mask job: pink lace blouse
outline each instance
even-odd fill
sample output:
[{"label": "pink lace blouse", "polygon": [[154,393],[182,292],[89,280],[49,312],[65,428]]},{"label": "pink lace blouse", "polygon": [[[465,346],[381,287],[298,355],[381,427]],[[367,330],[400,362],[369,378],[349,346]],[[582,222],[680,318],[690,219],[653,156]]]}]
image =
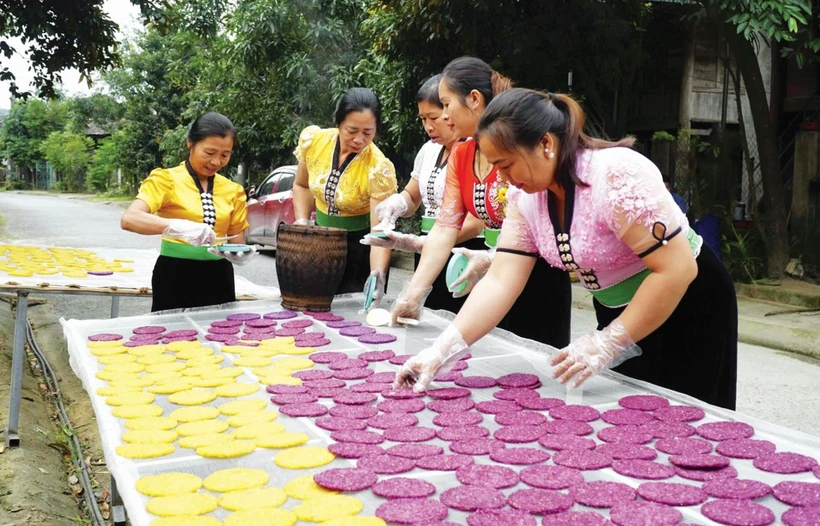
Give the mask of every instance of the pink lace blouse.
[{"label": "pink lace blouse", "polygon": [[687,219],[665,187],[657,167],[646,157],[628,148],[617,147],[598,150],[586,150],[579,155],[577,169],[578,178],[590,185],[575,187],[573,204],[568,190],[564,226],[570,221],[569,231],[562,230],[560,224],[554,229],[549,210],[547,191],[529,194],[512,187],[508,193],[508,203],[499,245],[538,254],[553,266],[575,271],[586,288],[593,291],[605,289],[647,269],[638,255],[652,248],[679,228],[689,239],[695,258],[699,253],[702,241],[694,232],[690,233]]}]

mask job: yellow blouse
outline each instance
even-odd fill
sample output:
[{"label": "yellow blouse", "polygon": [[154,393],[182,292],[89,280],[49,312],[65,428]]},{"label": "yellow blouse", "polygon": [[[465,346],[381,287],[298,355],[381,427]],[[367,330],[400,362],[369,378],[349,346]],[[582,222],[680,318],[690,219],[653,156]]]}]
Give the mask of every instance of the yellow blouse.
[{"label": "yellow blouse", "polygon": [[[370,213],[370,198],[381,200],[397,192],[397,180],[394,166],[379,149],[375,144],[371,143],[354,158],[343,174],[336,189],[335,200],[341,216],[356,216]],[[299,162],[304,161],[309,175],[309,187],[315,198],[317,209],[326,214],[328,213],[328,206],[325,200],[325,189],[332,166],[333,155],[338,135],[338,128],[321,129],[317,126],[309,126],[302,131],[294,154]]]},{"label": "yellow blouse", "polygon": [[[200,193],[192,177],[183,163],[173,168],[160,168],[153,170],[142,183],[137,198],[146,203],[152,213],[156,213],[161,217],[173,219],[183,219],[199,222],[203,222],[203,213]],[[246,197],[242,186],[216,173],[213,186],[213,198],[216,214],[215,233],[219,237],[241,233],[250,225],[247,221]],[[183,242],[179,240],[162,238],[167,241]]]}]

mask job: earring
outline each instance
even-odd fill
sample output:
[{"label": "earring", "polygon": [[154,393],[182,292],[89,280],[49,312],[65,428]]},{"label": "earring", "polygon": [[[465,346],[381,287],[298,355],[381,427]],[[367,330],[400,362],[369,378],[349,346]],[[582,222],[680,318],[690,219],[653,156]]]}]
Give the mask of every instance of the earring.
[{"label": "earring", "polygon": [[553,159],[555,155],[554,152],[549,152],[548,157],[547,155],[548,159]]}]

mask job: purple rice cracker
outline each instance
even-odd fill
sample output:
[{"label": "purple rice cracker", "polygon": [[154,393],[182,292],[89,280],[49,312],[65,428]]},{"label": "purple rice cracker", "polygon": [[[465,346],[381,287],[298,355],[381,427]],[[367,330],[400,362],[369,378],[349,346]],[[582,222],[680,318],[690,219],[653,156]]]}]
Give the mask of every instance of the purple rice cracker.
[{"label": "purple rice cracker", "polygon": [[401,427],[414,426],[418,424],[418,419],[415,415],[407,413],[381,413],[366,420],[366,425],[375,428],[384,430],[394,427]]},{"label": "purple rice cracker", "polygon": [[339,443],[333,443],[328,446],[328,450],[335,455],[342,458],[354,458],[356,459],[368,456],[381,455],[385,452],[381,447],[371,444],[365,444],[350,442],[341,442]]},{"label": "purple rice cracker", "polygon": [[227,316],[226,319],[230,321],[241,321],[246,322],[251,320],[260,319],[261,315],[253,313],[236,313]]},{"label": "purple rice cracker", "polygon": [[88,341],[117,341],[123,339],[123,335],[119,334],[111,333],[100,333],[88,336]]},{"label": "purple rice cracker", "polygon": [[191,329],[183,329],[179,330],[175,330],[167,333],[163,335],[163,338],[173,339],[178,338],[186,338],[195,337],[198,335],[198,331]]},{"label": "purple rice cracker", "polygon": [[564,489],[584,483],[583,476],[579,470],[561,466],[539,465],[526,468],[521,471],[519,475],[522,482],[532,487],[546,489]]},{"label": "purple rice cracker", "polygon": [[338,331],[341,336],[356,337],[370,334],[374,334],[377,332],[375,328],[363,326],[358,326],[356,327],[351,327],[343,328]]},{"label": "purple rice cracker", "polygon": [[519,405],[514,401],[496,400],[489,401],[483,401],[476,404],[476,409],[482,413],[495,414],[506,412],[515,412],[521,409]]},{"label": "purple rice cracker", "polygon": [[472,439],[452,441],[449,446],[451,452],[464,455],[486,455],[491,453],[497,449],[502,449],[505,447],[504,443],[494,439],[488,438],[472,438]]},{"label": "purple rice cracker", "polygon": [[313,389],[336,388],[334,389],[344,388],[347,384],[342,380],[334,378],[323,378],[325,379],[307,380],[303,381],[302,385],[308,388]]},{"label": "purple rice cracker", "polygon": [[615,460],[612,464],[613,470],[619,474],[633,478],[640,479],[658,480],[670,478],[676,474],[674,468],[657,462],[645,460]]},{"label": "purple rice cracker", "polygon": [[359,336],[357,340],[361,343],[372,344],[382,344],[391,343],[397,340],[397,336],[391,334],[381,333],[373,333],[375,334],[370,334]]},{"label": "purple rice cracker", "polygon": [[784,452],[782,453],[774,453],[758,457],[753,462],[754,467],[763,471],[782,474],[789,474],[800,473],[810,471],[819,464],[814,458],[799,454],[790,452]]},{"label": "purple rice cracker", "polygon": [[460,468],[474,463],[474,459],[470,456],[457,454],[442,454],[426,456],[416,460],[416,466],[420,468],[435,471],[455,471]]},{"label": "purple rice cracker", "polygon": [[471,514],[467,518],[467,526],[496,526],[500,525],[511,526],[537,526],[538,523],[535,517],[526,512],[520,510],[508,508],[498,510],[496,509],[489,509],[479,510]]},{"label": "purple rice cracker", "polygon": [[594,512],[584,511],[570,511],[551,515],[543,517],[542,526],[612,526],[612,522],[601,515]]},{"label": "purple rice cracker", "polygon": [[520,398],[515,401],[522,407],[528,409],[540,411],[548,411],[554,408],[566,405],[564,401],[556,398],[547,398],[534,397],[530,398]]},{"label": "purple rice cracker", "polygon": [[669,422],[656,420],[649,423],[641,425],[640,428],[645,431],[652,433],[655,438],[689,437],[696,434],[696,428],[683,422]]},{"label": "purple rice cracker", "polygon": [[295,372],[292,376],[300,379],[304,381],[321,380],[328,379],[333,377],[332,373],[328,371],[316,369],[312,369],[308,370],[303,370]]},{"label": "purple rice cracker", "polygon": [[334,360],[328,364],[328,368],[332,370],[338,370],[368,367],[368,362],[354,358],[344,358],[346,359]]},{"label": "purple rice cracker", "polygon": [[537,441],[542,436],[547,433],[543,426],[529,425],[510,425],[504,426],[496,430],[493,435],[497,440],[510,443],[525,443]]},{"label": "purple rice cracker", "polygon": [[493,397],[500,400],[508,400],[517,401],[529,398],[541,398],[537,391],[527,388],[505,388],[494,392]]},{"label": "purple rice cracker", "polygon": [[325,333],[320,331],[311,331],[295,335],[294,338],[295,342],[306,342],[320,340],[325,339]]},{"label": "purple rice cracker", "polygon": [[618,403],[622,407],[629,409],[644,411],[654,411],[671,405],[668,399],[654,395],[629,395],[621,398]]},{"label": "purple rice cracker", "polygon": [[597,420],[600,416],[599,410],[592,407],[583,405],[574,405],[565,405],[556,407],[550,410],[549,413],[552,418],[566,420],[570,420],[584,422],[589,422]]},{"label": "purple rice cracker", "polygon": [[443,374],[439,374],[434,377],[434,381],[439,382],[453,382],[458,379],[463,377],[462,372],[451,370]]},{"label": "purple rice cracker", "polygon": [[[166,328],[162,326],[155,326],[149,325],[147,326],[143,326],[137,327],[132,330],[133,334],[138,335],[140,334],[145,335],[152,334],[154,335],[164,333],[166,330]],[[193,332],[196,333],[196,331]]]},{"label": "purple rice cracker", "polygon": [[509,505],[513,508],[533,514],[550,514],[563,512],[569,510],[574,503],[573,499],[569,496],[553,490],[537,489],[521,489],[510,494],[507,500]]},{"label": "purple rice cracker", "polygon": [[357,430],[341,430],[337,431],[333,431],[330,436],[330,438],[338,442],[350,442],[375,445],[381,444],[385,439],[381,434],[369,431]]},{"label": "purple rice cracker", "polygon": [[711,470],[724,468],[730,465],[729,459],[723,456],[707,454],[684,454],[682,455],[671,455],[668,459],[671,464],[681,467],[691,469],[702,469]]},{"label": "purple rice cracker", "polygon": [[363,360],[367,362],[376,362],[389,360],[391,358],[396,355],[393,351],[388,349],[389,350],[375,351],[370,351],[362,353],[358,355],[358,359]]},{"label": "purple rice cracker", "polygon": [[748,438],[754,434],[754,428],[748,424],[741,422],[730,422],[722,421],[703,424],[697,427],[697,433],[701,436],[710,440],[719,441],[734,439]]},{"label": "purple rice cracker", "polygon": [[788,526],[815,526],[820,525],[820,507],[794,507],[785,512],[781,517],[782,522]]},{"label": "purple rice cracker", "polygon": [[450,441],[455,441],[487,437],[490,432],[486,427],[480,426],[462,426],[458,427],[451,427],[443,428],[437,431],[437,435],[441,440]]},{"label": "purple rice cracker", "polygon": [[456,379],[454,383],[459,386],[467,388],[489,388],[497,385],[495,378],[487,376],[463,376],[463,377]]},{"label": "purple rice cracker", "polygon": [[663,438],[656,441],[655,446],[657,450],[670,455],[701,454],[706,454],[711,453],[713,447],[711,443],[705,440],[696,438]]},{"label": "purple rice cracker", "polygon": [[336,329],[340,329],[344,328],[362,326],[362,322],[354,321],[338,320],[340,321],[329,321],[324,324],[329,328]]},{"label": "purple rice cracker", "polygon": [[600,445],[596,447],[595,451],[606,454],[617,460],[653,460],[657,458],[657,453],[651,447],[621,442],[619,443],[609,443]]},{"label": "purple rice cracker", "polygon": [[246,329],[249,328],[267,328],[275,326],[277,323],[277,321],[271,319],[264,318],[260,319],[249,320],[245,323]]},{"label": "purple rice cracker", "polygon": [[420,524],[420,521],[438,521],[442,520],[447,516],[448,510],[446,506],[440,502],[432,499],[424,498],[407,498],[390,500],[380,505],[375,512],[377,516],[390,523],[405,524]]},{"label": "purple rice cracker", "polygon": [[417,460],[425,457],[439,455],[443,454],[444,450],[440,446],[425,444],[402,443],[389,447],[385,452],[389,455]]},{"label": "purple rice cracker", "polygon": [[317,313],[312,313],[307,315],[312,316],[314,320],[325,322],[333,322],[344,321],[344,316],[336,315],[330,312],[319,312]]},{"label": "purple rice cracker", "polygon": [[519,373],[512,373],[500,377],[496,379],[499,386],[508,388],[517,387],[523,387],[534,386],[540,382],[539,376],[533,374]]},{"label": "purple rice cracker", "polygon": [[742,439],[732,439],[723,441],[718,444],[716,448],[716,452],[727,457],[745,459],[754,459],[758,457],[771,454],[776,451],[776,445],[770,441],[744,438]]},{"label": "purple rice cracker", "polygon": [[596,436],[604,442],[624,442],[634,444],[645,444],[650,442],[654,439],[654,435],[646,431],[642,431],[639,426],[629,425],[618,425],[620,426],[605,427],[598,432]]},{"label": "purple rice cracker", "polygon": [[427,408],[434,412],[441,413],[458,412],[467,411],[475,407],[475,403],[472,399],[466,398],[450,400],[438,400],[432,401],[427,404]]},{"label": "purple rice cracker", "polygon": [[705,417],[705,412],[699,407],[678,405],[680,406],[669,406],[658,409],[652,413],[656,419],[666,422],[687,422],[700,420]]},{"label": "purple rice cracker", "polygon": [[654,420],[654,416],[650,413],[632,409],[612,409],[606,411],[601,414],[601,419],[606,422],[612,425],[640,425],[645,424]]},{"label": "purple rice cracker", "polygon": [[309,392],[320,398],[327,398],[331,399],[335,396],[341,392],[345,390],[345,388],[331,387],[326,386],[322,387],[314,387],[310,388]]},{"label": "purple rice cracker", "polygon": [[612,507],[610,514],[610,518],[615,525],[622,526],[643,526],[648,525],[657,526],[678,525],[683,517],[680,511],[672,507],[657,503],[637,501],[629,501],[627,502],[621,502]]},{"label": "purple rice cracker", "polygon": [[359,468],[333,468],[321,472],[314,475],[313,478],[316,484],[324,488],[335,491],[350,492],[360,491],[371,487],[378,482],[378,475],[371,470]]},{"label": "purple rice cracker", "polygon": [[708,502],[701,507],[701,512],[704,516],[721,524],[736,526],[764,526],[771,524],[775,521],[775,515],[770,509],[766,507],[748,500],[726,499],[719,499]]},{"label": "purple rice cracker", "polygon": [[538,443],[543,447],[548,449],[560,451],[569,450],[592,450],[596,448],[596,443],[593,439],[584,438],[572,435],[544,435],[538,439]]},{"label": "purple rice cracker", "polygon": [[326,406],[316,403],[295,403],[293,404],[287,404],[280,407],[279,412],[286,415],[294,417],[316,417],[325,415],[329,411]]},{"label": "purple rice cracker", "polygon": [[277,405],[296,404],[304,404],[316,402],[318,399],[315,395],[308,393],[303,393],[301,394],[277,394],[270,398],[271,402]]},{"label": "purple rice cracker", "polygon": [[396,377],[396,373],[391,371],[386,372],[378,372],[371,376],[366,379],[366,382],[371,383],[377,383],[392,384]]},{"label": "purple rice cracker", "polygon": [[[515,412],[501,413],[494,416],[495,422],[503,426],[512,425],[541,425],[547,423],[547,419],[543,414],[532,411],[517,411]],[[481,413],[470,412],[462,414],[469,415],[475,415],[481,417]],[[451,424],[454,425],[469,425],[467,424]]]},{"label": "purple rice cracker", "polygon": [[214,341],[222,343],[231,344],[236,341],[238,341],[237,335],[229,334],[218,334],[210,333],[205,335],[205,338],[210,341]]},{"label": "purple rice cracker", "polygon": [[276,384],[274,385],[270,385],[266,387],[266,392],[273,394],[299,394],[308,393],[309,391],[307,387],[300,385],[288,385]]},{"label": "purple rice cracker", "polygon": [[580,483],[571,487],[569,493],[576,503],[595,508],[610,508],[620,502],[631,501],[636,499],[636,491],[629,486],[623,483],[610,481],[593,481]]},{"label": "purple rice cracker", "polygon": [[[353,392],[379,393],[379,394],[389,389],[388,385],[377,383],[370,383],[364,382],[362,383],[354,384],[349,387],[349,390]],[[354,369],[349,370],[344,370],[347,371],[357,371]],[[344,371],[336,371],[335,373],[340,373]]]},{"label": "purple rice cracker", "polygon": [[362,405],[369,404],[376,401],[378,399],[378,395],[371,393],[358,393],[345,390],[338,393],[332,397],[333,401],[337,404],[352,405]]},{"label": "purple rice cracker", "polygon": [[674,470],[676,475],[686,479],[702,482],[707,482],[720,479],[737,477],[738,473],[736,469],[730,466],[725,468],[713,470],[689,469],[678,466],[674,466]]},{"label": "purple rice cracker", "polygon": [[287,310],[282,311],[270,312],[263,315],[263,319],[276,320],[291,319],[296,317],[299,315],[295,312]]},{"label": "purple rice cracker", "polygon": [[820,506],[820,483],[795,481],[781,481],[773,487],[773,493],[775,498],[780,501],[793,506],[815,507]]},{"label": "purple rice cracker", "polygon": [[425,394],[435,399],[449,400],[467,397],[469,397],[471,393],[468,389],[455,387],[453,388],[443,388],[427,390]]},{"label": "purple rice cracker", "polygon": [[298,348],[313,348],[325,346],[331,344],[331,340],[324,338],[312,338],[307,340],[295,340],[294,346]]},{"label": "purple rice cracker", "polygon": [[504,448],[496,447],[489,452],[490,459],[495,462],[502,464],[519,465],[528,465],[539,464],[547,461],[551,457],[548,453],[540,449],[532,448]]},{"label": "purple rice cracker", "polygon": [[308,358],[315,363],[320,363],[325,364],[330,363],[336,360],[346,359],[349,357],[345,354],[340,352],[332,351],[324,351],[310,354]]},{"label": "purple rice cracker", "polygon": [[389,359],[389,363],[396,365],[402,365],[408,360],[414,356],[409,354],[408,354],[405,354],[401,355],[397,355]]},{"label": "purple rice cracker", "polygon": [[483,421],[483,417],[480,413],[472,411],[464,411],[466,412],[452,413],[444,413],[436,415],[433,420],[433,424],[443,427],[449,427],[470,426],[479,424]]},{"label": "purple rice cracker", "polygon": [[391,478],[382,480],[375,484],[371,489],[374,494],[382,498],[391,499],[424,498],[435,493],[436,489],[435,485],[419,479],[403,477],[393,477]]},{"label": "purple rice cracker", "polygon": [[358,468],[366,469],[381,475],[393,475],[407,472],[413,470],[416,464],[415,460],[385,454],[381,455],[363,457],[357,461]]},{"label": "purple rice cracker", "polygon": [[641,484],[637,489],[637,494],[646,500],[662,504],[673,506],[690,506],[703,503],[707,498],[707,493],[699,487],[688,484],[660,482],[650,482]]},{"label": "purple rice cracker", "polygon": [[340,417],[329,416],[317,419],[315,422],[316,426],[330,431],[334,431],[348,429],[363,430],[367,428],[367,424],[362,420]]},{"label": "purple rice cracker", "polygon": [[301,328],[281,328],[283,329],[278,329],[273,332],[276,337],[294,337],[305,332],[305,329]]},{"label": "purple rice cracker", "polygon": [[288,329],[299,329],[299,328],[303,329],[311,326],[314,324],[313,320],[303,319],[295,320],[281,323],[281,327]]},{"label": "purple rice cracker", "polygon": [[341,405],[334,406],[329,409],[329,414],[332,416],[357,419],[367,419],[378,414],[378,409],[372,406],[363,406]]},{"label": "purple rice cracker", "polygon": [[728,478],[710,481],[703,485],[703,490],[710,496],[720,499],[738,499],[751,500],[767,496],[772,493],[772,489],[768,484],[755,480]]},{"label": "purple rice cracker", "polygon": [[497,489],[501,489],[511,487],[515,485],[520,481],[519,476],[513,469],[503,466],[474,464],[470,464],[460,468],[456,472],[456,477],[462,484],[473,485],[488,486]]},{"label": "purple rice cracker", "polygon": [[414,413],[422,411],[425,407],[425,405],[423,401],[419,399],[394,399],[390,400],[385,400],[377,404],[377,408],[381,411],[395,413]]},{"label": "purple rice cracker", "polygon": [[404,427],[394,427],[384,430],[384,438],[394,442],[421,442],[431,440],[436,437],[436,433],[435,429],[419,426],[406,426]]},{"label": "purple rice cracker", "polygon": [[570,420],[553,420],[544,425],[546,432],[550,434],[584,436],[594,433],[593,427],[584,422],[578,422]]},{"label": "purple rice cracker", "polygon": [[245,323],[240,320],[218,320],[220,321],[215,321],[210,324],[210,327],[217,327],[221,328],[232,327],[241,327]]},{"label": "purple rice cracker", "polygon": [[[584,470],[598,470],[609,466],[613,463],[612,458],[607,455],[597,452],[589,450],[576,450],[565,450],[556,452],[553,456],[553,461],[556,465]],[[626,461],[617,461],[620,462],[628,462]]]},{"label": "purple rice cracker", "polygon": [[500,491],[486,486],[471,486],[467,485],[449,489],[442,493],[440,499],[442,503],[451,508],[463,511],[474,511],[482,509],[496,509],[501,508],[506,504],[506,499]]}]

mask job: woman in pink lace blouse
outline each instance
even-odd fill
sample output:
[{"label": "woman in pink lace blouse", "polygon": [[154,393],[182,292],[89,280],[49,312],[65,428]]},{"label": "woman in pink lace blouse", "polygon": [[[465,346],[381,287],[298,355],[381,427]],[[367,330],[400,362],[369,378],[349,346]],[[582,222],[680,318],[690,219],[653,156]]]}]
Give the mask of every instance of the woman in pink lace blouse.
[{"label": "woman in pink lace blouse", "polygon": [[416,383],[421,390],[429,377],[465,353],[468,345],[478,340],[505,314],[524,285],[537,257],[543,258],[553,266],[575,272],[592,295],[599,325],[597,331],[576,340],[552,357],[553,375],[562,383],[572,380],[576,386],[605,368],[616,367],[618,372],[690,395],[705,402],[735,409],[737,346],[737,304],[731,277],[710,249],[692,229],[666,188],[654,163],[629,148],[631,139],[613,143],[590,138],[583,133],[584,113],[571,97],[515,88],[495,97],[482,115],[476,137],[485,156],[514,188],[509,191],[507,212],[495,258],[486,277],[478,283],[456,319],[431,346],[406,363],[396,383],[402,385]]}]

